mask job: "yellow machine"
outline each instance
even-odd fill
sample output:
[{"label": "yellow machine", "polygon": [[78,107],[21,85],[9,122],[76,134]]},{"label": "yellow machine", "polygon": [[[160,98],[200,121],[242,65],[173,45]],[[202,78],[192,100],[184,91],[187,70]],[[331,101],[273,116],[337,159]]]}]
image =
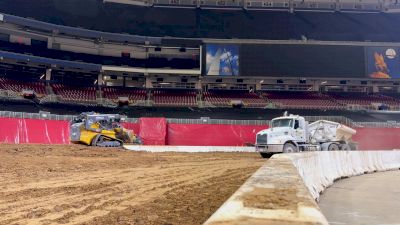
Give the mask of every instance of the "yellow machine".
[{"label": "yellow machine", "polygon": [[105,147],[117,147],[121,146],[126,143],[142,144],[141,139],[132,132],[134,131],[126,129],[121,126],[121,116],[117,114],[107,114],[87,113],[83,113],[80,115],[71,122],[70,137],[71,142],[76,143],[82,143],[87,145]]}]

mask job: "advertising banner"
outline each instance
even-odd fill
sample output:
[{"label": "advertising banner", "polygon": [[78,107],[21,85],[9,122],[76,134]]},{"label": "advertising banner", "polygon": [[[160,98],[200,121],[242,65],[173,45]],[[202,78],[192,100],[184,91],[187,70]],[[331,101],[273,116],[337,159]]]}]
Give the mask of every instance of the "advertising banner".
[{"label": "advertising banner", "polygon": [[400,48],[396,47],[366,47],[366,56],[367,70],[367,74],[369,78],[383,79],[387,79],[400,78],[400,59],[399,54]]}]

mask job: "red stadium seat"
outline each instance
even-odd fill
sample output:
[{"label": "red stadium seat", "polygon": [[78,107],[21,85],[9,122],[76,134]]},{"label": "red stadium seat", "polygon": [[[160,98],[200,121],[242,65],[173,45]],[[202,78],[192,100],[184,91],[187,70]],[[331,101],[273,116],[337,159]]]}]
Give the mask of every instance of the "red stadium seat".
[{"label": "red stadium seat", "polygon": [[192,90],[153,90],[152,95],[152,99],[154,103],[155,106],[179,106],[194,107],[198,105],[197,98],[197,92]]},{"label": "red stadium seat", "polygon": [[39,82],[30,82],[26,81],[14,80],[6,78],[0,78],[0,89],[7,90],[15,92],[22,93],[23,90],[31,90],[35,92],[37,96],[38,97],[42,97],[46,95],[46,92],[45,83]]},{"label": "red stadium seat", "polygon": [[309,109],[341,109],[345,108],[345,105],[336,101],[330,97],[326,95],[316,92],[301,92],[279,91],[274,92],[265,92],[263,95],[268,101],[277,106],[283,108]]},{"label": "red stadium seat", "polygon": [[347,105],[351,105],[365,107],[367,108],[374,107],[374,103],[378,105],[382,104],[394,107],[400,105],[400,100],[389,96],[387,96],[380,94],[373,94],[349,92],[334,92],[332,93],[328,93],[329,97],[330,96],[338,102]]},{"label": "red stadium seat", "polygon": [[104,87],[106,88],[102,88],[103,96],[103,97],[111,100],[115,102],[118,102],[118,97],[128,97],[130,103],[134,103],[138,101],[142,101],[146,100],[146,96],[147,96],[146,90],[142,89],[131,89],[119,87]]},{"label": "red stadium seat", "polygon": [[231,101],[236,100],[242,101],[245,107],[256,108],[260,108],[265,107],[267,106],[267,102],[256,94],[254,93],[250,93],[246,91],[210,91],[204,93],[204,100],[216,106],[231,106]]},{"label": "red stadium seat", "polygon": [[65,100],[82,101],[95,101],[96,99],[96,87],[80,87],[72,86],[61,84],[52,84],[51,87],[52,87],[55,94],[60,96],[61,98]]}]

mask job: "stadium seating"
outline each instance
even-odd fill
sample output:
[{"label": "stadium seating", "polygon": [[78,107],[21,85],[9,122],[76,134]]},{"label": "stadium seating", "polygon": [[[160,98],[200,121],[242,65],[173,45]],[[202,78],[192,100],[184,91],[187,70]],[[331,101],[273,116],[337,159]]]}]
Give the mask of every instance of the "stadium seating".
[{"label": "stadium seating", "polygon": [[388,97],[389,97],[396,100],[396,101],[400,101],[400,93],[382,93],[381,95]]},{"label": "stadium seating", "polygon": [[400,100],[394,98],[389,96],[387,96],[380,94],[374,94],[347,92],[333,92],[331,93],[327,93],[327,94],[338,102],[343,104],[350,105],[369,107],[372,107],[374,103],[375,104],[384,104],[390,106],[399,106],[400,104]]},{"label": "stadium seating", "polygon": [[261,107],[265,107],[267,104],[267,102],[261,98],[255,93],[250,93],[246,91],[218,91],[214,90],[216,91],[210,91],[206,92],[203,94],[204,98],[204,100],[216,106],[223,106],[221,107],[231,106],[232,102],[232,101],[237,100],[242,101],[245,107],[254,108]]},{"label": "stadium seating", "polygon": [[344,104],[338,103],[328,96],[317,92],[297,92],[282,91],[278,92],[266,92],[262,95],[270,102],[281,108],[312,109],[342,109],[345,107]]},{"label": "stadium seating", "polygon": [[111,100],[115,102],[119,101],[118,100],[118,97],[128,97],[130,103],[134,103],[138,101],[142,101],[146,100],[146,90],[142,89],[132,89],[113,87],[104,87],[106,88],[102,88],[103,96],[103,97]]},{"label": "stadium seating", "polygon": [[35,92],[37,96],[37,97],[41,97],[45,95],[46,95],[46,91],[45,84],[40,82],[32,82],[26,81],[14,80],[6,78],[0,78],[0,89],[7,90],[20,93],[25,90],[31,90]]},{"label": "stadium seating", "polygon": [[72,86],[61,84],[52,84],[51,86],[55,94],[60,96],[63,100],[69,100],[82,102],[89,101],[95,101],[96,99],[96,87],[84,87]]},{"label": "stadium seating", "polygon": [[152,99],[154,103],[155,106],[191,106],[193,107],[198,105],[197,100],[197,92],[192,90],[188,91],[189,90],[153,90],[152,93]]}]

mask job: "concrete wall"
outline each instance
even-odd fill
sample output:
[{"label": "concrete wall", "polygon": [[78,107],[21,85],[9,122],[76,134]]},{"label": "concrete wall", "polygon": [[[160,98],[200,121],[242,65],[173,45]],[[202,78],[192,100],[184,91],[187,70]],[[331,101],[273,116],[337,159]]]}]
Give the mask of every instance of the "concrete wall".
[{"label": "concrete wall", "polygon": [[203,225],[229,224],[242,225],[253,224],[329,224],[320,210],[315,200],[318,199],[320,193],[337,179],[350,176],[358,175],[370,172],[381,171],[400,168],[400,151],[340,151],[336,152],[315,152],[292,154],[285,154],[275,155],[269,160],[238,189]]},{"label": "concrete wall", "polygon": [[400,168],[400,151],[336,151],[334,152],[312,152],[305,154],[295,154],[287,156],[292,162],[297,169],[305,184],[308,188],[310,193],[314,199],[318,199],[321,192],[331,185],[332,185],[335,180],[345,177],[360,175],[373,172]]}]

